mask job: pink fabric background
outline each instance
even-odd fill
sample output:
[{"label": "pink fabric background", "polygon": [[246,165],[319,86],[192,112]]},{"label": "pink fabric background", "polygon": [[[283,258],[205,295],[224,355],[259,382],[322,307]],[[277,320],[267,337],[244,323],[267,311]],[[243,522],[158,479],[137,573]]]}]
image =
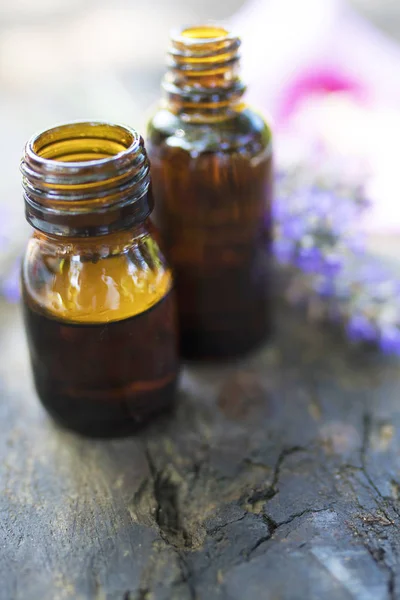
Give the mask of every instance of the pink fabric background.
[{"label": "pink fabric background", "polygon": [[372,206],[363,225],[370,234],[397,234],[400,230],[400,184],[398,174],[398,141],[400,137],[400,47],[351,10],[347,4],[338,0],[252,0],[232,20],[232,26],[243,38],[242,66],[244,79],[249,83],[248,99],[271,117],[275,130],[278,164],[284,166],[289,161],[311,161],[316,149],[321,161],[329,161],[346,175],[349,171],[365,181]]}]

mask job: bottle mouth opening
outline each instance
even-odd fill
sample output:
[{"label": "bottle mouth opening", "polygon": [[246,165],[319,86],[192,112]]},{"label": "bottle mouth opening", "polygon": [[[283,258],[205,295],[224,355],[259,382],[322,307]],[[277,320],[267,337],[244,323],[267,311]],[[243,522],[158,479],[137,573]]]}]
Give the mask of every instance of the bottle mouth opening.
[{"label": "bottle mouth opening", "polygon": [[177,38],[182,38],[182,41],[189,42],[187,41],[193,40],[193,42],[198,43],[202,41],[208,42],[213,41],[220,41],[225,39],[232,36],[229,31],[223,27],[215,25],[201,25],[199,26],[193,26],[185,27],[177,34]]},{"label": "bottle mouth opening", "polygon": [[77,168],[83,163],[88,167],[103,166],[108,162],[114,161],[136,153],[140,143],[140,136],[133,129],[105,122],[77,122],[59,125],[34,136],[28,141],[25,150],[25,160],[34,162],[39,165],[46,166],[51,169],[53,163],[61,163],[64,168]]},{"label": "bottle mouth opening", "polygon": [[168,64],[181,70],[186,68],[190,70],[197,65],[201,71],[211,64],[219,64],[228,66],[230,62],[238,60],[238,50],[240,46],[240,38],[224,27],[216,25],[200,25],[194,26],[184,27],[177,31],[171,33],[171,45],[168,52],[169,59]]},{"label": "bottle mouth opening", "polygon": [[103,122],[75,122],[57,126],[36,135],[31,138],[26,145],[24,155],[21,164],[21,171],[26,179],[37,182],[45,187],[52,184],[78,186],[84,184],[89,186],[120,177],[132,178],[144,165],[148,161],[143,146],[143,139],[135,130],[119,125]]},{"label": "bottle mouth opening", "polygon": [[172,47],[169,52],[174,55],[178,55],[190,57],[214,56],[226,51],[235,53],[240,45],[240,41],[239,37],[223,26],[209,24],[211,25],[202,25],[186,26],[171,32],[171,41]]}]

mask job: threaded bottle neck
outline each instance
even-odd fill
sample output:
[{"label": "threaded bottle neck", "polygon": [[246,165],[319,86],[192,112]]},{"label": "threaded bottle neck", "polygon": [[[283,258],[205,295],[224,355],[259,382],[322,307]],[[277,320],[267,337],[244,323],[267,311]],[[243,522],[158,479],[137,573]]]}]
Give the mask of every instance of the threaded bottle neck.
[{"label": "threaded bottle neck", "polygon": [[172,107],[191,116],[195,117],[197,113],[215,114],[225,111],[237,103],[245,91],[245,87],[238,74],[240,58],[238,52],[241,43],[240,39],[221,27],[208,25],[185,28],[173,34],[171,38],[171,46],[168,52],[168,70],[163,81],[163,87],[168,101]]},{"label": "threaded bottle neck", "polygon": [[72,237],[88,237],[102,235],[125,229],[143,222],[152,211],[153,202],[150,190],[150,180],[149,163],[142,138],[133,129],[102,122],[82,122],[62,125],[36,135],[27,143],[21,164],[26,216],[28,222],[37,230],[54,235]]}]

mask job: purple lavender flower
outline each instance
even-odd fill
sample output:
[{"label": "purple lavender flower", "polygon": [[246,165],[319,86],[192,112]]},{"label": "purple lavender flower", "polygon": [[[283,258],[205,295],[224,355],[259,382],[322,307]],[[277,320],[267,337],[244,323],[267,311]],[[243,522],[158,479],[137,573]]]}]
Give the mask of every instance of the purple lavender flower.
[{"label": "purple lavender flower", "polygon": [[304,234],[306,230],[306,225],[301,217],[296,216],[294,217],[290,217],[282,221],[282,236],[294,240],[302,239],[301,238]]},{"label": "purple lavender flower", "polygon": [[377,337],[377,333],[376,329],[368,319],[364,315],[360,315],[354,314],[348,321],[346,325],[346,331],[350,339],[351,340],[356,342],[363,341],[369,341],[367,342],[375,341]]},{"label": "purple lavender flower", "polygon": [[295,258],[295,265],[299,268],[306,273],[318,273],[323,271],[323,262],[320,250],[316,247],[302,248],[300,247]]},{"label": "purple lavender flower", "polygon": [[290,263],[293,255],[294,249],[293,243],[289,240],[283,238],[283,239],[278,240],[274,243],[273,247],[274,255],[279,264],[286,264]]},{"label": "purple lavender flower", "polygon": [[[333,176],[321,177],[307,169],[295,168],[278,179],[278,192],[273,211],[275,236],[274,251],[278,263],[288,265],[295,269],[289,270],[290,278],[285,296],[299,306],[304,306],[308,312],[341,324],[349,339],[355,342],[374,342],[384,353],[400,355],[400,281],[378,263],[371,260],[365,253],[364,237],[359,228],[360,216],[369,207],[369,202],[358,182],[344,185],[338,181],[342,178]],[[312,310],[316,306],[320,307],[319,311]]]},{"label": "purple lavender flower", "polygon": [[390,326],[382,329],[379,341],[379,345],[382,351],[386,354],[395,354],[400,355],[400,329],[395,326]]},{"label": "purple lavender flower", "polygon": [[327,277],[334,277],[339,273],[343,266],[344,261],[344,257],[337,253],[332,253],[325,256],[324,263],[324,271]]}]

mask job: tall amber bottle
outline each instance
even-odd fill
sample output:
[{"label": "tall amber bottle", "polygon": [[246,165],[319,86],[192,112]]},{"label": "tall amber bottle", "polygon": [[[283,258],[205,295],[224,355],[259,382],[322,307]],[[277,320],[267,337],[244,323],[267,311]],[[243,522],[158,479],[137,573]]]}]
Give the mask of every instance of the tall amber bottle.
[{"label": "tall amber bottle", "polygon": [[24,194],[27,220],[36,230],[28,244],[22,270],[23,308],[35,384],[41,401],[54,418],[65,426],[86,435],[109,436],[128,434],[157,412],[170,406],[173,401],[178,369],[176,324],[171,272],[159,248],[153,227],[148,219],[153,207],[148,160],[142,140],[134,130],[105,123],[74,123],[57,127],[32,138],[27,144],[22,164]]},{"label": "tall amber bottle", "polygon": [[256,347],[265,337],[270,328],[269,275],[270,212],[272,189],[272,154],[271,131],[261,116],[241,101],[245,87],[238,74],[240,40],[221,27],[199,26],[184,29],[173,35],[168,55],[169,68],[163,81],[163,101],[148,125],[147,145],[152,167],[156,221],[160,227],[167,255],[175,271],[180,322],[182,355],[189,358],[213,358],[239,355]]}]

